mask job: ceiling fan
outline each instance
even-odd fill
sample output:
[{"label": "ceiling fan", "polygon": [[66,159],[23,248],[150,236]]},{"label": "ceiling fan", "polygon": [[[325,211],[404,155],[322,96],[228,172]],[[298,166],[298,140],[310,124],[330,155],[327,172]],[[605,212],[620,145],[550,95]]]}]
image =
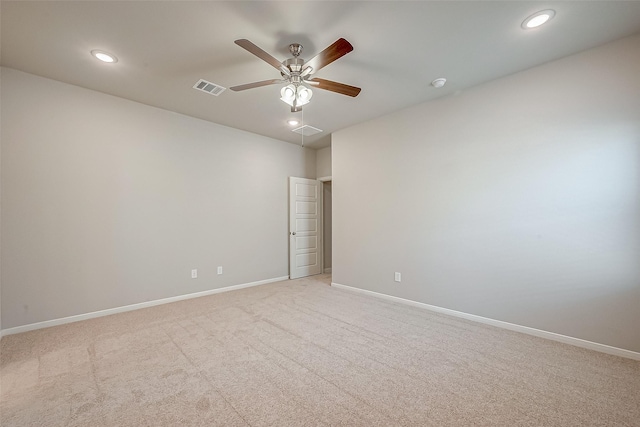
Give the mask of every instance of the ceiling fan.
[{"label": "ceiling fan", "polygon": [[353,46],[344,38],[340,38],[310,60],[306,61],[299,57],[303,49],[302,45],[295,43],[289,45],[289,51],[294,56],[281,62],[247,39],[238,39],[235,43],[277,69],[280,73],[282,78],[261,81],[232,87],[230,89],[234,91],[240,91],[269,85],[286,83],[281,92],[281,99],[291,106],[291,112],[301,111],[303,105],[308,103],[312,95],[312,91],[306,85],[353,97],[357,96],[360,92],[361,88],[323,79],[313,77],[314,73],[353,50]]}]

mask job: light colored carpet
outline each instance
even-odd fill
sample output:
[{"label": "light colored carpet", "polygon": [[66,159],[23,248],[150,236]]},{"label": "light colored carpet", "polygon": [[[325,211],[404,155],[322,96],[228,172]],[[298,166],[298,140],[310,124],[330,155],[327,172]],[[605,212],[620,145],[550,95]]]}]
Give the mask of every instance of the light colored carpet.
[{"label": "light colored carpet", "polygon": [[329,287],[329,275],[281,282],[10,336],[1,339],[1,426],[263,426],[341,425],[360,426],[640,426],[640,363],[352,293]]}]

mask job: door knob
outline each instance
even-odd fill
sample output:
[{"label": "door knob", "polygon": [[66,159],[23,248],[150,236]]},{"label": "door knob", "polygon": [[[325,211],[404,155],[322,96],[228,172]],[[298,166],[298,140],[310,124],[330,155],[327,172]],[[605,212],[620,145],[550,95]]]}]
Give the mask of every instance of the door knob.
[{"label": "door knob", "polygon": [[296,235],[296,232],[293,232],[290,234],[295,235]]}]

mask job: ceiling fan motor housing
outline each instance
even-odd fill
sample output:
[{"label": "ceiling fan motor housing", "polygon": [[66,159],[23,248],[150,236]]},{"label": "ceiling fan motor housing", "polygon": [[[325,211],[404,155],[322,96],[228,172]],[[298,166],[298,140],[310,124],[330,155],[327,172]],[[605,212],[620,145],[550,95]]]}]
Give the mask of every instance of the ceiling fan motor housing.
[{"label": "ceiling fan motor housing", "polygon": [[[301,83],[301,77],[300,75],[304,64],[304,60],[295,56],[294,58],[289,58],[281,63],[292,72],[290,77],[292,83]],[[289,77],[282,73],[281,73],[283,77]]]}]

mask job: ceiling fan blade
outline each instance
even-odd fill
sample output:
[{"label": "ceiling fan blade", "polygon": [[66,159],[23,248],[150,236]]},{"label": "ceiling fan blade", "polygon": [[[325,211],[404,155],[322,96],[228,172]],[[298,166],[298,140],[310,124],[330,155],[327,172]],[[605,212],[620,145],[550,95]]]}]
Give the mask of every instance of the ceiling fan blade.
[{"label": "ceiling fan blade", "polygon": [[284,74],[290,75],[290,71],[279,61],[256,45],[246,39],[239,39],[235,41],[235,45],[236,44],[258,57],[280,71],[286,73]]},{"label": "ceiling fan blade", "polygon": [[306,80],[306,82],[311,84],[315,87],[353,97],[356,97],[360,93],[361,89],[357,87],[344,84],[328,80],[317,78]]},{"label": "ceiling fan blade", "polygon": [[287,81],[283,79],[272,79],[270,80],[266,80],[247,84],[230,87],[231,90],[236,91],[241,91],[254,88],[270,85],[275,84],[284,83]]},{"label": "ceiling fan blade", "polygon": [[343,56],[352,51],[353,47],[346,39],[340,38],[327,48],[305,63],[305,66],[309,66],[312,67],[312,72],[314,73]]}]

